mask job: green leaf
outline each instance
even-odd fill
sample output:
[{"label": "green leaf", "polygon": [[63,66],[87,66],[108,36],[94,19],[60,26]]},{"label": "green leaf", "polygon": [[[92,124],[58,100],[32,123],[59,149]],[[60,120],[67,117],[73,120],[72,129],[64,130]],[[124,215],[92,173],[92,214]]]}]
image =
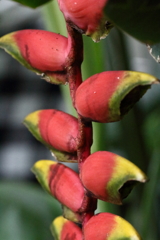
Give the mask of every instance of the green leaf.
[{"label": "green leaf", "polygon": [[160,6],[160,2],[157,0],[140,0],[142,1],[136,0],[118,0],[120,1],[113,0],[109,0],[105,8],[105,12],[110,21],[116,26],[130,35],[139,40],[146,43],[151,44],[155,43],[160,42],[160,29],[159,24]]},{"label": "green leaf", "polygon": [[159,150],[160,142],[160,135],[158,134],[160,130],[160,120],[159,122],[160,111],[159,109],[153,110],[155,111],[150,112],[149,116],[145,119],[143,127],[145,136],[145,141],[147,145],[148,149],[149,147],[152,153],[153,149]]},{"label": "green leaf", "polygon": [[25,238],[25,240],[37,240],[35,239],[42,240],[46,239],[50,240],[53,239],[50,233],[49,227],[53,219],[61,214],[61,207],[59,203],[49,195],[44,193],[37,185],[30,183],[7,182],[1,181],[0,186],[0,232],[0,239],[7,240],[21,240]]},{"label": "green leaf", "polygon": [[29,7],[34,8],[38,7],[52,0],[11,0],[17,2],[21,4]]}]

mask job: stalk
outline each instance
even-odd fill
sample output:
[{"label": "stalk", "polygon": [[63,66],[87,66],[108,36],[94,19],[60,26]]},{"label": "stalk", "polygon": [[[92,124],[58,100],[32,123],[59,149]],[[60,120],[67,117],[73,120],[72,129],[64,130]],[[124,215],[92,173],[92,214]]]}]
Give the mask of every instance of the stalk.
[{"label": "stalk", "polygon": [[[83,61],[83,44],[82,35],[70,26],[70,23],[67,22],[68,40],[68,47],[71,49],[68,56],[67,67],[67,71],[71,100],[72,98],[72,104],[75,109],[75,96],[77,88],[79,87],[82,82],[81,64]],[[78,151],[77,149],[78,160],[79,174],[81,177],[81,169],[82,165],[87,158],[90,154],[91,153],[92,137],[92,123],[90,122],[86,122],[84,118],[78,114],[79,131],[77,139]],[[93,216],[97,206],[97,200],[91,197],[90,198],[90,204],[88,204],[88,208],[86,212],[84,214],[82,225],[83,225]],[[87,190],[85,190],[86,194],[87,196]],[[85,206],[85,201],[84,204]]]}]

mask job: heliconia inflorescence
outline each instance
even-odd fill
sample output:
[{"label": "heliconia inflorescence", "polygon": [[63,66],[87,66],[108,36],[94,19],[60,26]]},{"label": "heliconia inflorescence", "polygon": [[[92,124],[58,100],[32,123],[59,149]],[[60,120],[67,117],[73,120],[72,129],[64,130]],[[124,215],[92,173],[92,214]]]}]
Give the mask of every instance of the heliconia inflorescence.
[{"label": "heliconia inflorescence", "polygon": [[84,163],[81,170],[81,179],[83,184],[90,193],[93,196],[99,199],[116,204],[122,204],[122,200],[127,197],[130,192],[134,186],[139,182],[144,183],[147,179],[146,175],[135,165],[126,159],[116,154],[110,152],[104,151],[97,151],[89,156]]},{"label": "heliconia inflorescence", "polygon": [[[82,33],[91,36],[94,41],[98,41],[106,36],[112,27],[112,25],[106,18],[103,12],[105,8],[110,1],[106,0],[101,0],[97,1],[93,0],[58,0],[59,7],[64,16],[68,33],[68,38],[56,33],[40,30],[23,30],[14,32],[6,35],[0,38],[0,47],[10,54],[24,66],[40,75],[49,82],[57,84],[64,84],[68,81],[72,103],[77,113],[77,117],[61,111],[53,109],[41,110],[30,113],[24,120],[25,125],[35,138],[49,148],[57,161],[45,160],[41,160],[35,163],[32,169],[37,179],[45,190],[62,204],[63,212],[63,216],[58,217],[52,222],[51,230],[55,240],[141,240],[141,238],[131,224],[119,216],[109,213],[103,213],[95,214],[98,199],[115,204],[122,204],[122,200],[127,197],[135,184],[139,183],[143,183],[147,181],[147,177],[137,166],[126,159],[114,153],[106,151],[98,151],[91,154],[92,138],[92,121],[103,123],[119,121],[134,105],[154,83],[159,83],[158,79],[152,75],[140,72],[126,71],[107,71],[95,74],[84,81],[82,80],[81,65],[83,58],[83,48]],[[58,162],[78,162],[79,174],[64,164]],[[80,224],[80,228],[73,222]]]}]

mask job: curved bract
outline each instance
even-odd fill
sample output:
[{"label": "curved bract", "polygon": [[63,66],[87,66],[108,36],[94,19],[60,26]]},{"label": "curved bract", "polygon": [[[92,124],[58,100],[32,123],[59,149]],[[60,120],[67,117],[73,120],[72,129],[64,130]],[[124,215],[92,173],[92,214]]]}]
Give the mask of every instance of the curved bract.
[{"label": "curved bract", "polygon": [[93,0],[58,0],[59,5],[62,12],[63,13],[66,20],[68,22],[75,28],[82,33],[92,37],[93,40],[97,42],[101,39],[105,38],[109,33],[110,29],[112,28],[112,24],[108,21],[103,12],[104,7],[108,1],[109,0],[101,0],[97,1]]},{"label": "curved bract", "polygon": [[58,110],[52,109],[48,109],[46,110],[39,110],[29,114],[24,120],[25,125],[37,140],[38,140],[49,148],[54,155],[58,161],[76,161],[77,159],[77,139],[76,141],[78,134],[78,122],[77,118],[73,117],[73,116]]},{"label": "curved bract", "polygon": [[66,59],[69,51],[67,47],[68,42],[67,38],[59,34],[43,30],[34,30],[31,29],[27,30],[23,30],[11,33],[4,36],[0,38],[0,47],[2,48],[23,65],[29,69],[35,72],[47,81],[52,83],[59,84],[65,84],[66,81],[65,68]]},{"label": "curved bract", "polygon": [[124,158],[116,154],[110,152],[104,151],[97,151],[89,156],[84,163],[82,167],[81,175],[81,179],[83,184],[90,194],[96,198],[115,204],[122,204],[122,200],[128,196],[134,186],[138,183],[142,183],[146,182],[147,178],[145,174],[135,165],[131,162]]},{"label": "curved bract", "polygon": [[84,240],[89,240],[93,239],[100,240],[123,240],[121,239],[128,240],[141,240],[141,238],[137,232],[131,224],[122,218],[116,215],[109,213],[101,213],[94,216],[88,221],[84,227],[83,231],[84,233]]},{"label": "curved bract", "polygon": [[119,121],[134,105],[144,94],[151,86],[154,83],[158,83],[158,80],[153,76],[145,73],[130,71],[107,71],[105,72],[99,73],[92,76],[85,80],[79,87],[76,92],[76,96],[75,105],[78,112],[81,115],[89,121],[95,121],[103,123]]},{"label": "curved bract", "polygon": [[37,162],[36,162],[32,168],[33,173],[34,173],[44,189],[45,189],[62,204],[69,208],[70,209],[74,212],[80,213],[85,211],[87,209],[89,202],[89,198],[85,195],[85,191],[83,186],[79,178],[78,174],[71,169],[62,164],[48,160],[41,160]]}]

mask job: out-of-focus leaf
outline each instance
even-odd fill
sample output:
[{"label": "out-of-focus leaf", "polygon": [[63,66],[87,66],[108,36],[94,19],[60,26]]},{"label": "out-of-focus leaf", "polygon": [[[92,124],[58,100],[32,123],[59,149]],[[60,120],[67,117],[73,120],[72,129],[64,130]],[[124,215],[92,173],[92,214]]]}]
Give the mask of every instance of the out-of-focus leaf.
[{"label": "out-of-focus leaf", "polygon": [[160,114],[160,110],[159,109],[155,111],[154,111],[149,115],[144,123],[144,130],[145,140],[149,148],[153,149],[151,150],[155,149],[159,150],[160,142],[160,135],[158,134],[160,131],[160,122],[159,118]]},{"label": "out-of-focus leaf", "polygon": [[52,0],[11,0],[17,2],[21,4],[29,7],[34,8],[38,7]]},{"label": "out-of-focus leaf", "polygon": [[118,27],[137,39],[143,42],[152,44],[155,43],[160,42],[160,29],[159,24],[160,6],[160,2],[157,0],[140,0],[142,1],[136,0],[109,0],[106,6],[105,11],[105,12],[107,16],[114,24],[114,25]]},{"label": "out-of-focus leaf", "polygon": [[21,240],[25,238],[25,240],[42,240],[46,239],[49,240],[53,239],[50,232],[49,227],[54,218],[61,214],[61,208],[59,203],[47,194],[42,191],[36,185],[24,183],[5,182],[1,182],[0,185],[0,231],[0,239],[7,240]]},{"label": "out-of-focus leaf", "polygon": [[147,44],[147,47],[150,54],[157,63],[160,63],[160,43],[156,43],[158,44],[151,45]]}]

